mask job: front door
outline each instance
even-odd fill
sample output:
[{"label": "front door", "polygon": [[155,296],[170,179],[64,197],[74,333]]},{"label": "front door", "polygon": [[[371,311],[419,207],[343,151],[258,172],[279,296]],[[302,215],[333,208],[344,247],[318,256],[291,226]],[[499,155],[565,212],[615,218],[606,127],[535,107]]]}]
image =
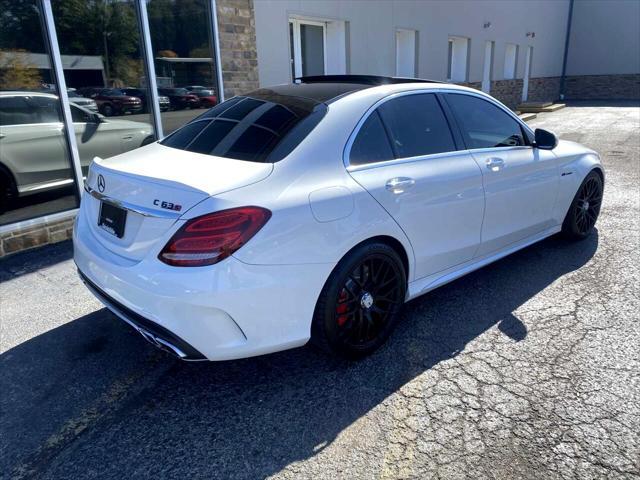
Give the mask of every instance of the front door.
[{"label": "front door", "polygon": [[554,225],[553,210],[558,190],[559,174],[555,155],[550,151],[532,148],[530,141],[519,122],[501,108],[485,99],[466,94],[448,93],[445,97],[455,116],[466,144],[481,169],[486,197],[486,207],[482,231],[482,244],[478,252],[478,256],[492,253],[543,231]]},{"label": "front door", "polygon": [[368,117],[356,137],[350,151],[350,173],[387,211],[403,229],[412,244],[416,261],[416,279],[442,271],[472,259],[479,245],[484,206],[484,197],[481,172],[471,155],[456,144],[438,100],[434,94],[412,93],[386,101]]}]

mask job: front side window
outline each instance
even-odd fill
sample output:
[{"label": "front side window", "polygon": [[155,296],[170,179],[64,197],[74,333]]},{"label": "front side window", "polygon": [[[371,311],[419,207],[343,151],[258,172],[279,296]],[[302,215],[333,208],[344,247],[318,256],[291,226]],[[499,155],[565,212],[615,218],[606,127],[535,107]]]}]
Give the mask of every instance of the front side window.
[{"label": "front side window", "polygon": [[393,150],[396,158],[404,158],[455,151],[456,147],[448,123],[436,97],[434,94],[412,94],[403,96],[387,101],[378,108],[381,117],[388,130]]},{"label": "front side window", "polygon": [[467,146],[470,149],[517,146],[526,145],[521,126],[517,121],[497,106],[485,100],[474,96],[462,94],[446,94],[447,102],[451,107],[460,127]]},{"label": "front side window", "polygon": [[172,134],[161,142],[165,146],[209,155],[256,162],[274,162],[279,161],[301,142],[323,117],[326,110],[326,105],[307,98],[279,95],[267,89],[261,89],[246,96],[236,97],[216,106]]},{"label": "front side window", "polygon": [[34,96],[29,99],[29,103],[33,105],[37,113],[39,123],[55,123],[62,122],[62,115],[57,97],[44,97]]}]

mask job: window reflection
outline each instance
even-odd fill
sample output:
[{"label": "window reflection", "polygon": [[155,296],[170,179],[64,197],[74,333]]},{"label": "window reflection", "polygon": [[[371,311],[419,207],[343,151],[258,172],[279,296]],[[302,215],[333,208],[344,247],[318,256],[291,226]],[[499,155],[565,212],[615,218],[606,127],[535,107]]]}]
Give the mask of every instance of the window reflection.
[{"label": "window reflection", "polygon": [[138,148],[155,140],[150,115],[136,7],[133,0],[87,0],[80,2],[72,0],[53,0],[52,5],[67,86],[69,91],[72,115],[83,174],[86,175],[90,162],[96,157],[106,158]]},{"label": "window reflection", "polygon": [[3,0],[0,5],[0,224],[12,223],[73,208],[78,205],[68,148],[64,134],[60,103],[42,29],[41,14],[38,2],[25,0],[18,2]]},{"label": "window reflection", "polygon": [[146,0],[153,54],[155,61],[156,79],[160,95],[168,99],[168,107],[161,113],[164,134],[167,135],[202,113],[202,109],[214,107],[218,102],[218,88],[216,80],[213,50],[211,44],[209,1],[205,0]]}]

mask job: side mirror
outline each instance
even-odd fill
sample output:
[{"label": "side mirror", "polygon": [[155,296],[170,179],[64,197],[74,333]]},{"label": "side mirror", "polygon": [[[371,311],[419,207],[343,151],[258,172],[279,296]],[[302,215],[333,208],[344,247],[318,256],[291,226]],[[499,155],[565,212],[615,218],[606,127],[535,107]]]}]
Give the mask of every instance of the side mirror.
[{"label": "side mirror", "polygon": [[103,118],[104,118],[101,114],[95,113],[91,115],[90,119],[90,123],[92,123],[99,124],[103,122]]},{"label": "side mirror", "polygon": [[533,146],[540,149],[551,150],[557,146],[558,142],[556,135],[550,132],[543,129],[536,129],[534,133],[535,133],[535,142]]}]

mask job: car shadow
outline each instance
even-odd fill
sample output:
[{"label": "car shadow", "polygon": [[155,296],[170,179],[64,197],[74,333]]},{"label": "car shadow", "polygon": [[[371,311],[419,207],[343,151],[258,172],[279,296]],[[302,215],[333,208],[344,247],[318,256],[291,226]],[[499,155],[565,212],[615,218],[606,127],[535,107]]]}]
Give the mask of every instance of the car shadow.
[{"label": "car shadow", "polygon": [[0,283],[27,274],[43,269],[68,260],[73,257],[73,249],[71,239],[57,243],[38,249],[38,254],[34,251],[25,251],[0,259]]},{"label": "car shadow", "polygon": [[159,477],[210,478],[265,478],[293,463],[315,457],[344,431],[408,382],[439,363],[458,356],[467,344],[494,326],[512,342],[526,342],[528,329],[513,312],[556,280],[586,264],[596,252],[598,240],[597,232],[585,241],[571,244],[555,236],[407,303],[400,324],[386,345],[377,353],[356,363],[329,358],[308,347],[245,360],[215,363],[183,363],[147,345],[135,332],[104,310],[77,319],[19,345],[0,356],[4,440],[2,444],[4,471],[32,470],[50,478],[86,477],[115,478]]}]

